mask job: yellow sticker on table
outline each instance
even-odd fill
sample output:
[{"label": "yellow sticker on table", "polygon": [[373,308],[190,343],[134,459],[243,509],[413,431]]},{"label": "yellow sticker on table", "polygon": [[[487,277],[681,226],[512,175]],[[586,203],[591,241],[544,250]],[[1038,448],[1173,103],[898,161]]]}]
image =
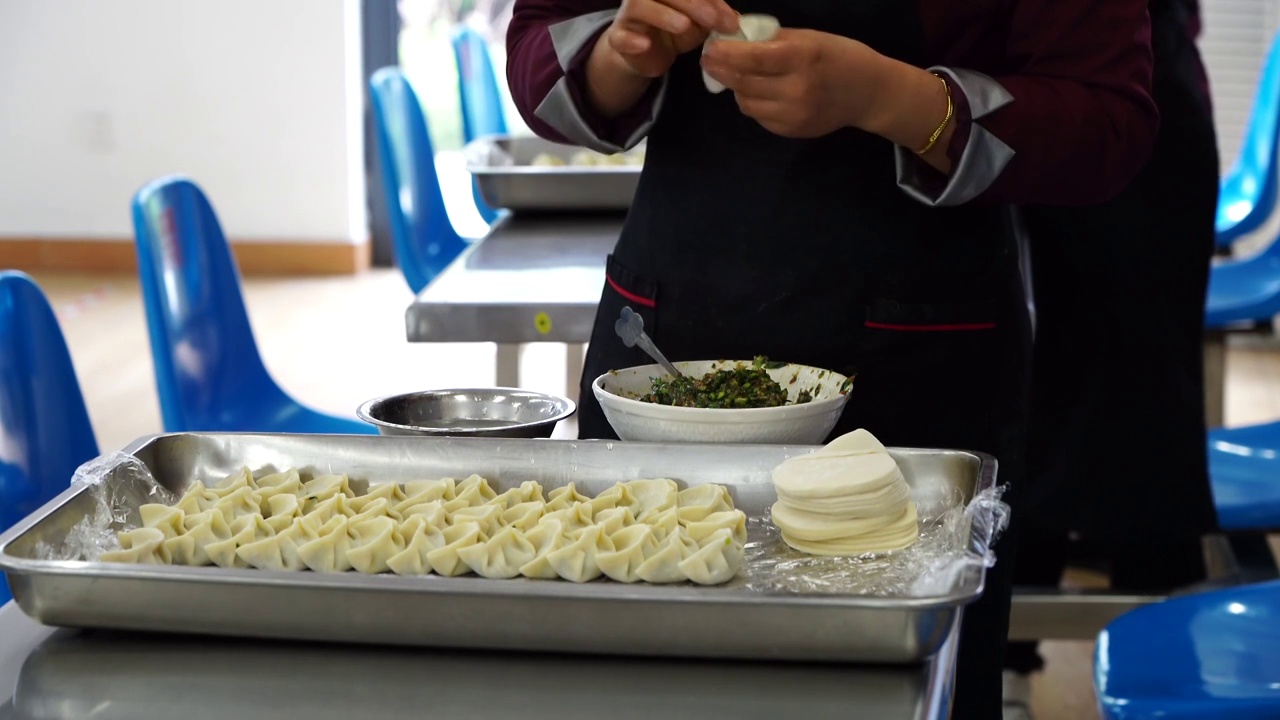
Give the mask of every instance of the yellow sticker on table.
[{"label": "yellow sticker on table", "polygon": [[552,329],[552,321],[549,315],[544,312],[540,312],[535,317],[535,327],[538,332],[543,335],[546,335],[550,333]]}]

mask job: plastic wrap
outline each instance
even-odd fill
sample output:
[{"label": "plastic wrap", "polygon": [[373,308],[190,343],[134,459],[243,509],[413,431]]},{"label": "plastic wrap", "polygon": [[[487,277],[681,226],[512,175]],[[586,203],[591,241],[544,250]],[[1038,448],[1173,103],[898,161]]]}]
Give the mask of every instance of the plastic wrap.
[{"label": "plastic wrap", "polygon": [[940,597],[957,590],[969,569],[993,566],[996,560],[993,546],[1007,525],[1009,508],[1001,499],[1005,487],[997,486],[981,492],[966,505],[957,490],[912,494],[919,513],[920,539],[915,545],[900,551],[851,557],[820,557],[799,552],[787,546],[769,517],[751,518],[749,533],[754,540],[746,546],[745,569],[748,587],[761,592],[784,593],[862,595],[917,598]]},{"label": "plastic wrap", "polygon": [[85,494],[92,506],[76,524],[72,526],[61,543],[38,542],[35,549],[36,557],[47,560],[96,560],[101,553],[120,548],[117,538],[117,531],[141,525],[138,509],[141,505],[152,503],[172,505],[179,499],[155,480],[147,466],[131,454],[116,452],[92,459],[76,469],[70,484],[72,488],[88,488]]}]

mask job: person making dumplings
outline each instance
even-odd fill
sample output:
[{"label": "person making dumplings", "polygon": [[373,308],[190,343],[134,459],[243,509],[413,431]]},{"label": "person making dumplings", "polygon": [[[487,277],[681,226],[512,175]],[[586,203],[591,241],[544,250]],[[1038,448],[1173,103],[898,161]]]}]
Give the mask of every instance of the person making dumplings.
[{"label": "person making dumplings", "polygon": [[[616,154],[648,138],[645,166],[622,234],[611,257],[586,365],[578,419],[582,438],[614,438],[590,390],[589,381],[608,370],[650,363],[638,349],[627,349],[612,334],[623,305],[640,312],[653,339],[672,360],[767,357],[856,374],[851,399],[833,436],[864,426],[888,445],[964,448],[996,454],[1002,479],[1016,490],[1021,471],[1029,328],[1010,204],[1082,205],[1102,202],[1124,188],[1147,159],[1159,118],[1150,95],[1151,55],[1146,0],[804,0],[622,0],[516,0],[508,35],[508,77],[514,100],[529,127],[546,138]],[[986,593],[964,613],[953,718],[999,718],[1001,710],[1001,659],[1008,619],[1010,562],[998,562],[988,576]],[[706,41],[708,34],[738,31],[738,13],[773,15],[783,27],[770,41]],[[1011,560],[1009,533],[995,552]],[[729,91],[711,93],[702,72]]]}]

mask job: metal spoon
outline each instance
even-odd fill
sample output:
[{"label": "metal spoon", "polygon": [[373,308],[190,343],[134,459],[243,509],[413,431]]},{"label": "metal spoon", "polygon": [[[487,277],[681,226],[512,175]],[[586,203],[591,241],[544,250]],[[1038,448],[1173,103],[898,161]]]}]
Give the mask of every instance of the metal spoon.
[{"label": "metal spoon", "polygon": [[681,377],[682,373],[660,352],[644,330],[644,322],[642,316],[634,312],[629,306],[624,306],[621,311],[620,317],[615,323],[615,332],[628,348],[639,346],[643,351],[656,361],[670,374],[675,377]]}]

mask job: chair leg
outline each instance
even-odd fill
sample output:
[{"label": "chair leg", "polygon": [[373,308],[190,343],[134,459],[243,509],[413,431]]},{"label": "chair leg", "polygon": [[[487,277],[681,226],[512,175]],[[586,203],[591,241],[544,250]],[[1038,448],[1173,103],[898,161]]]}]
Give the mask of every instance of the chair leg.
[{"label": "chair leg", "polygon": [[1206,421],[1209,428],[1224,427],[1225,404],[1226,333],[1216,330],[1206,330],[1204,337],[1204,385]]},{"label": "chair leg", "polygon": [[497,387],[514,388],[520,388],[520,361],[523,345],[517,344],[498,343],[496,351],[496,383]]},{"label": "chair leg", "polygon": [[566,397],[577,403],[579,399],[579,389],[583,373],[585,353],[585,344],[567,344],[566,349]]}]

